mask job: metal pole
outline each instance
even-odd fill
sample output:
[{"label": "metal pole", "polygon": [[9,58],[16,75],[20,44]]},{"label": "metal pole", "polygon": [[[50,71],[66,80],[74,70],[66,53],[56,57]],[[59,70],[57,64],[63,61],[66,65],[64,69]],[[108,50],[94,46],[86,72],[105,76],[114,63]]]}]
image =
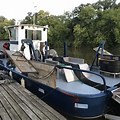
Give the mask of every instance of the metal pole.
[{"label": "metal pole", "polygon": [[67,42],[65,40],[64,45],[64,57],[67,57]]},{"label": "metal pole", "polygon": [[48,43],[49,42],[45,41],[45,59],[47,59],[47,57],[48,53],[47,55],[48,49]]}]

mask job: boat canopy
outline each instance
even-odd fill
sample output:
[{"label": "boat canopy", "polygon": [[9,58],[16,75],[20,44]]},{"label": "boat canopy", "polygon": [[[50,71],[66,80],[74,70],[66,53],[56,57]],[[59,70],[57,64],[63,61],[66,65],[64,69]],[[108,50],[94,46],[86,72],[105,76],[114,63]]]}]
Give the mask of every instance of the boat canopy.
[{"label": "boat canopy", "polygon": [[[22,41],[22,40],[26,39],[27,40],[32,40],[33,45],[34,49],[40,51],[40,47],[42,44],[42,50],[45,45],[45,42],[47,42],[47,35],[48,25],[44,26],[35,25],[31,24],[20,24],[18,25],[6,26],[5,28],[8,32],[9,36],[10,50],[13,51],[19,51],[21,49]],[[29,49],[29,47],[26,42],[25,46],[26,50],[25,48],[25,54],[27,55],[25,55],[27,59],[30,59],[30,54],[28,53]]]}]

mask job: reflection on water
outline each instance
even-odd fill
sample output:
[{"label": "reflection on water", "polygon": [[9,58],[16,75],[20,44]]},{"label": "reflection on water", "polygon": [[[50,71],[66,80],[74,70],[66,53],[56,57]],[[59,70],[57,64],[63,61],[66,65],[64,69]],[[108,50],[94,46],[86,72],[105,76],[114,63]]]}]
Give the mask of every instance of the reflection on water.
[{"label": "reflection on water", "polygon": [[[67,117],[67,120],[84,120],[86,119],[77,118]],[[88,119],[86,120],[107,120],[103,117],[99,117],[101,118]]]},{"label": "reflection on water", "polygon": [[106,117],[102,116],[97,118],[90,118],[92,119],[85,118],[87,119],[83,118],[85,119],[79,118],[77,118],[69,116],[64,114],[59,111],[57,112],[59,112],[68,120],[109,120],[104,118]]},{"label": "reflection on water", "polygon": [[[87,119],[77,118],[69,116],[63,114],[63,117],[64,115],[67,119],[68,120],[109,120],[104,118],[106,117],[102,116],[98,118],[93,118],[89,119],[85,118]],[[61,112],[61,114],[62,114],[62,113]]]},{"label": "reflection on water", "polygon": [[[83,46],[85,47],[76,48],[78,49],[73,48],[69,48],[68,46],[67,54],[68,56],[73,57],[84,58],[86,63],[91,64],[94,58],[96,53],[93,49],[94,48],[92,48],[88,46]],[[109,49],[105,49],[114,55],[120,55],[120,46],[116,46],[116,47],[113,48],[113,47]],[[58,53],[59,56],[63,56],[64,51],[63,48],[55,48],[55,49]]]},{"label": "reflection on water", "polygon": [[[91,63],[95,55],[95,52],[93,51],[94,50],[89,47],[82,47],[78,49],[72,48],[68,48],[67,52],[67,56],[81,58],[85,59],[86,64],[87,63]],[[63,50],[64,52],[63,48],[55,48],[55,49],[58,53],[59,56],[63,56],[63,52],[64,54]]]},{"label": "reflection on water", "polygon": [[68,119],[66,120],[108,120],[104,118],[106,117],[102,116],[98,118],[96,118],[86,119],[88,118],[85,119],[77,118],[69,116],[68,117],[67,115],[60,113]]}]

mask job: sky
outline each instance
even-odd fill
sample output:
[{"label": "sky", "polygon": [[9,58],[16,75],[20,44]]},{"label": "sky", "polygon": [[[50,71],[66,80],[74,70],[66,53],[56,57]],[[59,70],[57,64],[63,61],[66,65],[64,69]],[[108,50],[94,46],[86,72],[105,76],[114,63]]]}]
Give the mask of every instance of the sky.
[{"label": "sky", "polygon": [[[80,4],[93,3],[97,2],[99,0],[0,0],[0,16],[3,16],[8,19],[14,19],[18,21],[19,20],[20,20],[24,19],[28,12],[32,12],[32,13],[40,11],[38,10],[43,10],[48,12],[53,15],[60,15],[64,14],[65,11],[70,11],[71,13],[74,8],[79,6]],[[120,0],[116,0],[119,2],[120,2]]]}]

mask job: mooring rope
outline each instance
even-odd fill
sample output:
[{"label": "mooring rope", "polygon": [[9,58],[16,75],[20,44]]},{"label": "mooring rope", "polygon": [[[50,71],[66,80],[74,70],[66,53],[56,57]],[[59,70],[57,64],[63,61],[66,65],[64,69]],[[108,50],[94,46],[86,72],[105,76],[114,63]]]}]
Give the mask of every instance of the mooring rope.
[{"label": "mooring rope", "polygon": [[50,72],[45,75],[41,77],[40,78],[37,74],[36,76],[35,73],[31,73],[29,74],[30,76],[35,78],[38,79],[45,79],[52,75],[52,74],[55,70],[55,66]]},{"label": "mooring rope", "polygon": [[14,81],[7,73],[6,71],[2,71],[1,69],[0,74],[0,84],[4,84],[13,83]]}]

